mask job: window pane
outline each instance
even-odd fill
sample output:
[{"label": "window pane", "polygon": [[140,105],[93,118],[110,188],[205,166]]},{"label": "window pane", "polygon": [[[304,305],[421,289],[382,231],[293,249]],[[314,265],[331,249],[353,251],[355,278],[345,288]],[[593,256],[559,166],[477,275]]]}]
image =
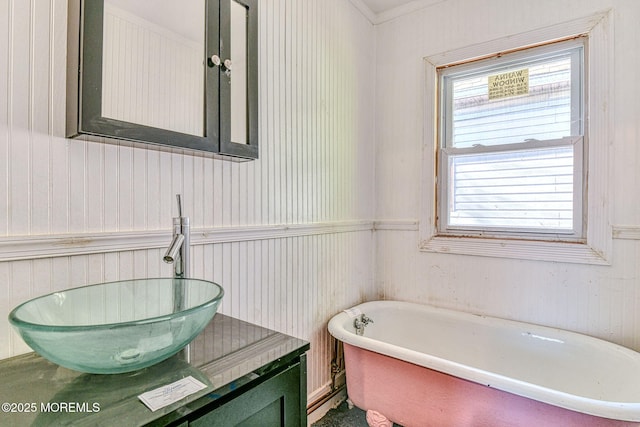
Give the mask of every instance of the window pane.
[{"label": "window pane", "polygon": [[449,226],[476,229],[491,228],[545,229],[569,232],[573,232],[573,197],[574,193],[573,172],[574,155],[572,145],[559,147],[453,156],[449,156]]},{"label": "window pane", "polygon": [[506,67],[494,67],[472,75],[449,76],[452,94],[450,94],[451,122],[448,127],[450,133],[447,137],[447,146],[459,148],[468,147],[480,144],[485,146],[523,142],[530,139],[543,140],[558,139],[572,135],[572,129],[580,129],[572,124],[572,52],[565,52],[560,56],[556,55],[542,60],[524,62]]}]

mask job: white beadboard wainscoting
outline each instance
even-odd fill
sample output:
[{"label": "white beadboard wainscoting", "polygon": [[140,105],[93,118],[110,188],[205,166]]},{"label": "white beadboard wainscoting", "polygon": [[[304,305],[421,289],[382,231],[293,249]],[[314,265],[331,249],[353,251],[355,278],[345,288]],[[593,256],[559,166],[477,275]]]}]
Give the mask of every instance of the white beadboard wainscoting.
[{"label": "white beadboard wainscoting", "polygon": [[[326,328],[327,321],[339,310],[355,305],[359,302],[379,297],[374,288],[372,274],[373,238],[370,226],[353,231],[304,234],[292,234],[288,237],[264,238],[192,245],[192,276],[213,281],[222,285],[226,293],[218,311],[308,340],[312,343],[309,355],[309,384],[310,401],[327,392],[331,377],[330,367],[332,343]],[[135,278],[156,277],[171,277],[172,266],[163,262],[164,246],[155,249],[122,250],[70,256],[29,259],[0,263],[0,284],[10,284],[0,300],[0,309],[5,316],[14,306],[35,296],[86,284]],[[2,357],[31,351],[4,320],[0,333]]]},{"label": "white beadboard wainscoting", "polygon": [[376,229],[376,259],[394,260],[376,263],[375,278],[385,299],[418,302],[483,315],[493,316],[576,331],[617,343],[640,352],[640,240],[640,227],[614,227],[613,263],[609,266],[548,262],[421,252],[418,248],[419,242],[418,230],[408,223],[404,231],[397,226],[393,229]]},{"label": "white beadboard wainscoting", "polygon": [[311,341],[308,388],[310,400],[328,391],[332,345],[325,324],[337,311],[378,296],[373,278],[374,120],[375,37],[373,25],[347,0],[272,0],[261,2],[259,13],[259,120],[260,160],[241,163],[224,161],[204,154],[95,137],[65,139],[67,0],[0,0],[0,359],[29,351],[7,322],[7,314],[18,303],[49,292],[103,281],[171,275],[171,266],[161,261],[164,245],[169,243],[173,215],[177,215],[175,194],[182,193],[185,215],[191,216],[193,276],[218,282],[226,291],[221,312]]}]

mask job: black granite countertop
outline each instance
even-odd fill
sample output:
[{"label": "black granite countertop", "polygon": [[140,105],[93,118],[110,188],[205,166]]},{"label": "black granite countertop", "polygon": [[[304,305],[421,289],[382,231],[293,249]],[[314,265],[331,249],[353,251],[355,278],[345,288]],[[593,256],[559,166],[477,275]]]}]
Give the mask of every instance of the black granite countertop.
[{"label": "black granite countertop", "polygon": [[[130,373],[111,375],[86,374],[64,368],[50,362],[35,353],[25,354],[0,361],[0,426],[43,426],[56,425],[105,426],[166,425],[175,423],[187,416],[208,410],[231,399],[241,392],[244,386],[286,366],[299,358],[310,347],[306,341],[264,328],[218,313],[204,331],[180,353],[154,366]],[[152,413],[137,397],[141,394],[172,383],[189,375],[207,385],[205,389]]]}]

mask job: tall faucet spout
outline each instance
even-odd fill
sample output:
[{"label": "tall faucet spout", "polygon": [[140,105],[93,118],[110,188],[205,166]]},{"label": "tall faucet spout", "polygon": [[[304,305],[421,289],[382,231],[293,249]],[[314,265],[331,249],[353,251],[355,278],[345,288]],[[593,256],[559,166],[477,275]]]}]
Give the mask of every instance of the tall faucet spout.
[{"label": "tall faucet spout", "polygon": [[174,267],[174,278],[190,278],[190,222],[188,216],[183,216],[181,197],[180,194],[176,195],[178,207],[178,217],[173,217],[173,236],[170,244],[163,257],[163,261],[167,263],[172,263]]},{"label": "tall faucet spout", "polygon": [[174,263],[181,252],[181,248],[185,240],[185,236],[182,234],[175,234],[172,241],[167,250],[162,260],[167,263]]},{"label": "tall faucet spout", "polygon": [[[173,217],[173,238],[166,252],[163,257],[163,261],[167,263],[172,263],[174,268],[173,293],[173,305],[174,313],[181,312],[184,308],[185,293],[184,286],[184,279],[190,278],[190,224],[189,217],[183,216],[182,209],[181,195],[176,195],[178,207],[178,217]],[[189,359],[189,351],[187,350],[187,359]]]}]

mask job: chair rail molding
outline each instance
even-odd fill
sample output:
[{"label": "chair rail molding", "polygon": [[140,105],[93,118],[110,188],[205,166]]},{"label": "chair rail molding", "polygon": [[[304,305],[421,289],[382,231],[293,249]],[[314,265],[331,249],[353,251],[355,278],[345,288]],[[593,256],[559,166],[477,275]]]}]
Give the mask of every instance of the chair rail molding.
[{"label": "chair rail molding", "polygon": [[[0,262],[78,255],[162,248],[171,241],[171,230],[154,230],[152,231],[122,232],[108,232],[21,236],[0,237]],[[191,230],[191,246],[197,245],[287,238],[313,235],[368,231],[374,231],[374,221],[341,221],[304,224],[287,224],[256,226],[197,228]]]}]

